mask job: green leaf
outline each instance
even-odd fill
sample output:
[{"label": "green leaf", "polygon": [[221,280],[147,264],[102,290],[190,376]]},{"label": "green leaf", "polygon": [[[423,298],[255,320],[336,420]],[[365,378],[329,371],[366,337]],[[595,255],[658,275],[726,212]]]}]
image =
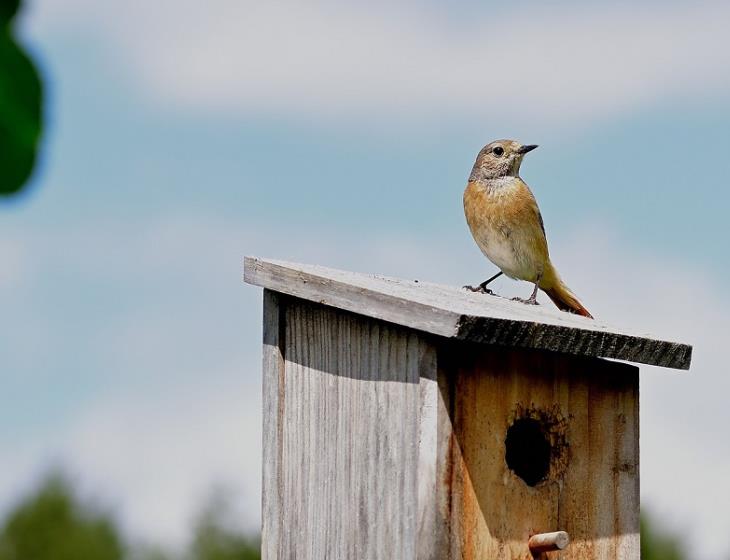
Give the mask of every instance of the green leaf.
[{"label": "green leaf", "polygon": [[0,196],[14,193],[21,189],[33,171],[42,128],[42,88],[38,73],[31,61],[14,40],[11,30],[11,20],[19,5],[19,0],[0,0],[0,80]]},{"label": "green leaf", "polygon": [[7,25],[17,12],[20,4],[20,0],[0,0],[0,24],[7,26]]}]

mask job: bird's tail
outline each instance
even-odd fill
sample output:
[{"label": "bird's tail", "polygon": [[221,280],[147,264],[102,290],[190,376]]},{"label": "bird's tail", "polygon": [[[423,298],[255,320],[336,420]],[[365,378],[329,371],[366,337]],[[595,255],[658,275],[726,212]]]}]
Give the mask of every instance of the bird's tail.
[{"label": "bird's tail", "polygon": [[589,311],[584,307],[575,295],[565,284],[551,265],[549,270],[544,276],[539,286],[550,298],[559,309],[590,318],[593,318]]}]

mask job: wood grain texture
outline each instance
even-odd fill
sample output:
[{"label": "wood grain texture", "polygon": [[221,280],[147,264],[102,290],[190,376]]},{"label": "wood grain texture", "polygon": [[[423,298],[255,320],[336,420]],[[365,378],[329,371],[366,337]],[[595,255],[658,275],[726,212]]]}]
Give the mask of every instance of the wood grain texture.
[{"label": "wood grain texture", "polygon": [[[269,363],[265,388],[265,407],[264,492],[274,493],[271,500],[264,499],[264,559],[347,559],[416,558],[417,536],[433,532],[432,511],[433,491],[426,511],[419,511],[418,496],[429,494],[418,481],[419,462],[436,461],[436,452],[429,438],[436,438],[434,406],[436,371],[434,348],[417,332],[304,301],[284,298],[288,302],[280,312],[279,342],[284,354],[283,372]],[[277,484],[267,478],[267,469],[276,471]]]},{"label": "wood grain texture", "polygon": [[417,478],[417,512],[416,557],[420,560],[439,560],[444,557],[435,553],[436,549],[435,542],[442,527],[438,512],[437,494],[434,490],[438,485],[438,431],[441,396],[437,384],[437,371],[436,352],[433,346],[425,345],[419,371],[421,375],[419,385],[419,420]]},{"label": "wood grain texture", "polygon": [[[639,560],[639,463],[638,368],[626,364],[536,350],[510,349],[445,339],[343,310],[264,290],[263,556],[264,560],[339,558],[426,560],[462,559],[531,560],[528,541],[533,534],[565,530],[571,537],[570,545],[556,556],[565,560]],[[506,464],[506,430],[519,418],[538,419],[551,445],[549,468],[544,480],[531,487]]]},{"label": "wood grain texture", "polygon": [[279,427],[283,410],[283,401],[280,397],[280,390],[283,386],[284,363],[283,350],[283,322],[280,317],[282,310],[280,303],[281,296],[275,292],[264,290],[263,303],[263,419],[262,442],[263,456],[262,467],[262,556],[264,560],[277,558],[278,544],[282,527],[280,511],[282,496],[282,487],[280,483],[281,455]]},{"label": "wood grain texture", "polygon": [[501,298],[471,293],[458,288],[342,271],[316,266],[246,257],[244,267],[244,281],[275,291],[448,338],[517,348],[538,349],[584,356],[603,357],[687,370],[691,363],[692,346],[682,343],[663,340],[648,335],[615,328],[600,322],[542,306],[529,306]]},{"label": "wood grain texture", "polygon": [[[451,442],[439,477],[443,482],[439,490],[447,499],[442,500],[449,533],[448,558],[510,560],[532,558],[527,543],[532,534],[565,530],[570,536],[570,545],[558,556],[564,560],[639,560],[639,462],[638,371],[634,366],[595,359],[583,359],[553,354],[453,344],[444,346],[438,351],[439,385],[448,408],[450,423],[438,439]],[[551,444],[549,472],[544,480],[531,487],[507,465],[505,440],[508,429],[517,418],[537,419]]]}]

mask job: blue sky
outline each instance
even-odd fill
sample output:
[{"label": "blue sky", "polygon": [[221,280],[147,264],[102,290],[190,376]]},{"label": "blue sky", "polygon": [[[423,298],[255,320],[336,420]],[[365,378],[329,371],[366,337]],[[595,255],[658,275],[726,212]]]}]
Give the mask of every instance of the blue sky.
[{"label": "blue sky", "polygon": [[[27,194],[0,205],[0,305],[0,351],[6,360],[0,395],[0,451],[3,464],[0,505],[4,509],[51,464],[65,464],[88,492],[108,500],[134,538],[181,543],[196,505],[214,483],[231,487],[246,524],[256,526],[259,495],[259,291],[241,284],[241,256],[254,254],[457,284],[472,283],[492,271],[468,236],[461,207],[461,193],[477,150],[495,138],[512,137],[541,146],[526,159],[522,175],[533,188],[543,212],[553,257],[567,281],[595,314],[616,323],[696,343],[695,364],[689,376],[647,367],[642,378],[642,492],[645,503],[673,524],[691,526],[697,558],[726,558],[730,520],[721,505],[730,495],[725,473],[730,464],[723,345],[728,332],[727,255],[730,160],[730,45],[722,24],[730,14],[723,3],[600,4],[459,4],[447,9],[438,4],[251,3],[227,1],[102,4],[87,0],[35,0],[26,8],[21,35],[41,63],[48,89],[48,125],[41,165]],[[499,291],[525,295],[528,287],[503,280]],[[665,490],[678,478],[687,483],[670,498]]]}]

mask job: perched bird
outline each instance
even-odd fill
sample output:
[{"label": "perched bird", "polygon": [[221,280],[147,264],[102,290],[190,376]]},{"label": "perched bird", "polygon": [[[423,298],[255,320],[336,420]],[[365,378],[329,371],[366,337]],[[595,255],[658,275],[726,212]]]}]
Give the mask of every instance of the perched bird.
[{"label": "perched bird", "polygon": [[509,277],[534,283],[534,289],[529,299],[514,298],[525,303],[536,304],[537,288],[542,289],[559,309],[591,318],[593,317],[561,279],[550,260],[543,222],[535,197],[527,185],[518,175],[524,155],[535,149],[537,145],[524,145],[512,140],[497,140],[487,145],[479,152],[464,193],[464,207],[467,223],[477,244],[485,256],[500,268],[500,272],[475,287],[464,286],[474,292],[493,293],[486,286],[503,273]]}]

